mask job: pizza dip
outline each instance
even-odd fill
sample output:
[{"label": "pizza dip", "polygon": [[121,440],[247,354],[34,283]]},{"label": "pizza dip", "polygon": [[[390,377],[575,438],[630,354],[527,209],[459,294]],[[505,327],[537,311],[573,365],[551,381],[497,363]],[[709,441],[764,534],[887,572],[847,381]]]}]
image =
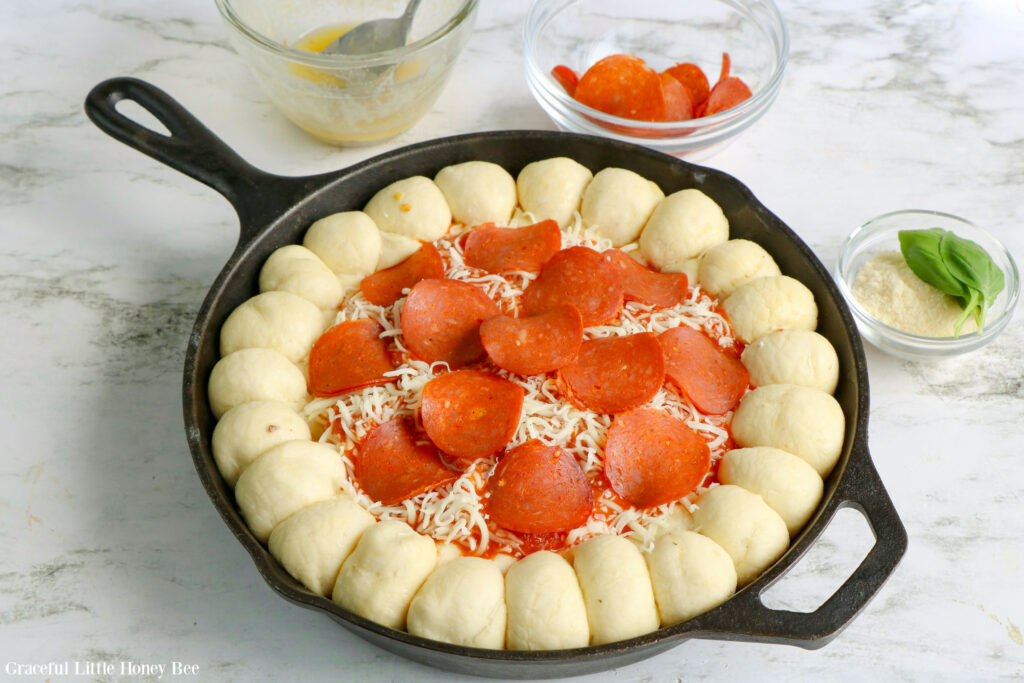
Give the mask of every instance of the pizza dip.
[{"label": "pizza dip", "polygon": [[818,333],[815,297],[755,242],[729,238],[728,220],[713,199],[691,187],[666,196],[656,184],[624,168],[591,171],[567,157],[531,162],[515,178],[495,163],[473,161],[444,168],[434,178],[410,177],[383,188],[360,210],[325,216],[310,226],[301,245],[284,246],[269,257],[259,276],[260,293],[238,307],[221,327],[221,356],[209,379],[214,458],[254,536],[308,589],[367,619],[423,637],[471,647],[523,650],[573,648],[631,638],[693,617],[720,603],[775,562],[814,512],[843,445],[844,414],[834,397],[839,363],[832,345]]}]

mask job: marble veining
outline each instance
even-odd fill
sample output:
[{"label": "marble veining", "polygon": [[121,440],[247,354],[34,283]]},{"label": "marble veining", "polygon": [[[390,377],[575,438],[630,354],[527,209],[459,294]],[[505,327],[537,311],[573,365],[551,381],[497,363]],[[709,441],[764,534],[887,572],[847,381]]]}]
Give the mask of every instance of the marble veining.
[{"label": "marble veining", "polygon": [[[145,666],[195,664],[202,681],[355,680],[470,680],[423,667],[371,647],[319,614],[292,606],[270,591],[207,499],[192,466],[181,421],[181,366],[196,310],[237,239],[237,220],[228,204],[211,190],[104,136],[85,117],[81,105],[90,87],[111,75],[139,76],[165,89],[251,163],[273,173],[298,176],[341,168],[401,145],[458,133],[511,128],[554,128],[525,87],[520,41],[526,4],[482,1],[474,34],[437,105],[419,124],[380,148],[336,149],[311,140],[273,109],[231,47],[212,1],[160,2],[41,0],[0,7],[0,339],[0,420],[5,446],[0,471],[0,669],[9,680],[63,680],[63,676],[11,676],[3,666],[77,662],[114,667],[75,680],[170,680]],[[704,163],[736,176],[809,244],[830,269],[847,232],[878,213],[925,207],[961,215],[997,233],[1018,260],[1024,259],[1024,69],[1024,4],[1002,0],[842,1],[779,0],[793,47],[785,81],[774,108],[738,141]],[[1019,523],[1024,503],[1024,330],[1019,313],[996,343],[962,358],[934,363],[903,362],[866,346],[872,390],[868,447],[910,535],[908,554],[878,595],[832,643],[817,652],[776,645],[693,640],[650,660],[579,681],[990,681],[1024,679],[1024,527]],[[800,563],[763,598],[774,609],[811,610],[848,576],[872,543],[871,529],[859,512],[844,510]]]}]

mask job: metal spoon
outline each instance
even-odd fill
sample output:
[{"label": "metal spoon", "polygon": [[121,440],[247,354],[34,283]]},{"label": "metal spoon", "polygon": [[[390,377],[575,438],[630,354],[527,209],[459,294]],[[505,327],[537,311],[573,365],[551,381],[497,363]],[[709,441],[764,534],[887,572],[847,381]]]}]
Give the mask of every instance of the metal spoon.
[{"label": "metal spoon", "polygon": [[411,0],[400,17],[374,20],[362,23],[342,35],[322,50],[323,53],[366,54],[384,51],[405,45],[415,12],[421,0]]}]

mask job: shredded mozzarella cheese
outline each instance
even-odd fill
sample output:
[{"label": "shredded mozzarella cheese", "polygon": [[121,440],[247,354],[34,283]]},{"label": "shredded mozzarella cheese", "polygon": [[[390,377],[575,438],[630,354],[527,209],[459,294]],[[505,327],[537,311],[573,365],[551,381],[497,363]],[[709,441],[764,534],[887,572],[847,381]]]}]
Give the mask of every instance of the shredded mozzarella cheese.
[{"label": "shredded mozzarella cheese", "polygon": [[[342,489],[379,520],[397,519],[440,542],[457,544],[474,555],[497,551],[520,557],[524,537],[496,526],[490,526],[484,508],[487,478],[496,465],[497,457],[478,459],[452,483],[393,505],[382,505],[363,492],[356,478],[353,456],[360,443],[373,428],[395,417],[416,415],[424,386],[430,379],[449,369],[445,363],[430,364],[412,358],[401,339],[401,314],[404,298],[389,307],[372,305],[358,290],[345,301],[334,323],[366,318],[376,321],[403,364],[386,374],[395,380],[385,385],[369,387],[334,398],[315,398],[304,407],[305,419],[325,427],[319,441],[338,447],[347,473]],[[559,447],[574,456],[591,482],[603,480],[603,449],[613,417],[576,406],[565,399],[552,375],[520,376],[492,366],[487,369],[519,385],[524,391],[522,417],[508,447],[512,448],[533,439]],[[623,306],[618,324],[586,328],[584,336],[589,339],[649,332],[656,334],[680,325],[702,330],[726,349],[737,343],[725,318],[716,310],[717,300],[695,286],[686,302],[661,310],[630,301]],[[566,534],[566,544],[571,547],[595,535],[610,533],[633,536],[648,549],[669,515],[681,505],[691,512],[695,501],[707,487],[710,473],[696,491],[681,500],[642,511],[623,504],[609,488],[596,497],[594,512],[584,525]],[[523,291],[537,276],[527,272],[492,274],[466,265],[460,242],[461,226],[454,226],[447,237],[435,243],[445,263],[446,277],[480,286],[508,315],[517,313]],[[715,462],[728,449],[730,416],[704,416],[684,397],[666,384],[646,405],[681,419],[707,441]],[[578,212],[562,234],[563,247],[586,246],[602,251],[612,247],[610,241],[584,229]],[[533,218],[526,213],[517,220],[527,225]]]}]

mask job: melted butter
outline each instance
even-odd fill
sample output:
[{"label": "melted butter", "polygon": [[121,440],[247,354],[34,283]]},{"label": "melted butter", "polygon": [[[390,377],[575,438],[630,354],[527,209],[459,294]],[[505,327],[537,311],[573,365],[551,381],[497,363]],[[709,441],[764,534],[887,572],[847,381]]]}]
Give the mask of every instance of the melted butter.
[{"label": "melted butter", "polygon": [[[311,126],[304,115],[284,109],[284,113],[302,129],[326,141],[336,143],[368,143],[392,137],[412,126],[429,107],[432,100],[420,98],[405,106],[392,107],[393,111],[387,111],[380,116],[366,132],[354,131],[349,128],[343,131],[324,130],[321,126]],[[325,26],[310,31],[289,45],[293,48],[313,53],[320,53],[329,45],[358,24],[351,23]],[[394,88],[406,80],[417,76],[426,71],[426,65],[421,56],[414,56],[397,65],[391,75],[379,84],[380,92],[376,104],[381,105],[395,96]],[[348,85],[346,80],[328,68],[310,66],[293,62],[288,65],[289,71],[299,78],[329,90],[344,91]],[[362,95],[356,95],[356,103]]]},{"label": "melted butter", "polygon": [[[356,24],[343,24],[323,27],[313,30],[296,40],[292,47],[312,53],[319,53],[338,38],[353,28]],[[342,88],[346,86],[345,80],[317,68],[301,64],[294,63],[289,65],[291,72],[303,79],[314,83]]]}]

